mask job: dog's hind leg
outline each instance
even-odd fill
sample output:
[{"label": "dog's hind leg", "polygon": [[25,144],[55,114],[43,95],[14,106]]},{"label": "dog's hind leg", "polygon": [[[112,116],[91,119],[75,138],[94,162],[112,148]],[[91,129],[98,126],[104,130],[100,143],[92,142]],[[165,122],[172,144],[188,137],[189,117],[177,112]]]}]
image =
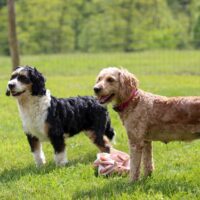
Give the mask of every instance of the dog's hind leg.
[{"label": "dog's hind leg", "polygon": [[65,166],[67,163],[68,162],[67,159],[65,147],[65,143],[63,135],[59,134],[58,135],[54,133],[55,134],[49,134],[49,136],[52,146],[53,144],[54,152],[54,156],[55,162],[57,166]]},{"label": "dog's hind leg", "polygon": [[111,144],[110,144],[108,139],[104,136],[102,136],[104,135],[97,132],[91,131],[87,131],[88,135],[91,140],[100,150],[102,152],[110,153]]},{"label": "dog's hind leg", "polygon": [[109,119],[108,122],[106,126],[105,133],[105,134],[108,138],[109,140],[113,141],[115,138],[115,132],[113,128],[111,126],[111,122]]},{"label": "dog's hind leg", "polygon": [[33,136],[30,134],[26,134],[29,144],[35,160],[36,166],[38,167],[44,164],[45,164],[46,160],[45,162],[45,157],[42,149],[42,145],[37,137]]}]

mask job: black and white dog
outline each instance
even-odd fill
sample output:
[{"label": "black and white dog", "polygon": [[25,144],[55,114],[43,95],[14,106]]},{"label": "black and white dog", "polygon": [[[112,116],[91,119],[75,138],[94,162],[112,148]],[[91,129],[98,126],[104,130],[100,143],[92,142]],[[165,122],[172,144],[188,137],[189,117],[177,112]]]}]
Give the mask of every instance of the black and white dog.
[{"label": "black and white dog", "polygon": [[19,111],[22,120],[24,132],[25,132],[33,154],[37,167],[45,163],[45,157],[42,148],[41,142],[46,141],[50,141],[54,148],[56,165],[62,166],[67,163],[65,148],[65,137],[70,137],[82,131],[86,131],[91,140],[93,141],[102,152],[110,152],[110,145],[109,140],[112,140],[114,136],[114,131],[111,125],[109,116],[107,110],[99,104],[95,98],[87,96],[82,97],[62,98],[56,98],[50,95],[50,91],[45,89],[45,80],[42,74],[32,67],[27,66],[25,67],[18,67],[12,74],[8,84],[6,95],[9,96],[10,94],[17,99]]}]

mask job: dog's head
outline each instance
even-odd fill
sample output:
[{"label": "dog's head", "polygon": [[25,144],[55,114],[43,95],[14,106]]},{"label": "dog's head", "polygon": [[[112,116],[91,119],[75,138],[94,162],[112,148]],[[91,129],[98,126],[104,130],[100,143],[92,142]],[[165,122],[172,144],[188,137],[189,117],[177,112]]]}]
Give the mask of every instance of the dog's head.
[{"label": "dog's head", "polygon": [[136,77],[132,74],[126,70],[121,68],[121,69],[114,67],[110,67],[102,70],[97,77],[96,83],[94,87],[94,91],[100,102],[102,104],[108,103],[114,100],[114,101],[118,103],[119,102],[127,99],[130,95],[133,90],[137,90],[138,86],[138,81]]},{"label": "dog's head", "polygon": [[40,72],[38,72],[36,68],[26,66],[24,67],[17,67],[13,73],[12,72],[11,77],[9,81],[8,82],[6,94],[8,96],[10,96],[10,94],[15,97],[20,97],[25,95],[40,96],[45,95],[46,93],[45,84],[45,80],[43,76]]}]

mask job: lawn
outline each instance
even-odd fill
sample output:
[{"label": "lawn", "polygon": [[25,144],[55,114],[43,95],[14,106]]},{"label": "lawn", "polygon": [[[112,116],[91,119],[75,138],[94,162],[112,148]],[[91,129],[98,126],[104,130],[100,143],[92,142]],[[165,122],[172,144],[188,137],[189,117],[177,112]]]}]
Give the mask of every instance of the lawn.
[{"label": "lawn", "polygon": [[[142,178],[136,183],[130,184],[127,176],[97,177],[94,174],[94,170],[92,164],[96,157],[97,149],[83,133],[66,141],[69,163],[66,167],[60,168],[55,166],[53,159],[53,151],[50,143],[44,143],[44,151],[46,156],[47,162],[45,166],[39,169],[36,168],[25,136],[23,132],[15,100],[4,95],[8,79],[10,75],[10,59],[7,57],[0,57],[0,127],[0,199],[110,199],[187,199],[200,199],[200,141],[196,141],[189,143],[174,142],[166,145],[160,142],[154,142],[154,159],[156,169],[152,177],[146,179]],[[34,56],[22,56],[22,64],[35,66],[47,77],[47,86],[55,96],[64,97],[80,95],[93,95],[92,90],[96,75],[102,67],[113,66],[123,66],[127,68],[139,78],[141,88],[147,91],[169,96],[180,95],[200,95],[200,52],[196,51],[156,51],[152,52],[143,52],[126,54],[120,53],[90,54],[44,55]],[[115,147],[128,153],[128,145],[126,133],[116,113],[112,111],[111,105],[109,106],[112,122],[117,134]]]}]

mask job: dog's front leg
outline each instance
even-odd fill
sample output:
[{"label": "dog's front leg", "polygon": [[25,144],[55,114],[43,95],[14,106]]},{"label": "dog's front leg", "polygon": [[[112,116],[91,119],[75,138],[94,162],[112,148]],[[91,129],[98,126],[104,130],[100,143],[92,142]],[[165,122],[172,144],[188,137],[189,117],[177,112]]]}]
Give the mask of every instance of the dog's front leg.
[{"label": "dog's front leg", "polygon": [[44,163],[45,165],[46,160],[45,162],[45,157],[42,149],[42,145],[37,137],[33,136],[30,134],[26,134],[30,147],[34,157],[35,161],[37,167],[42,166]]},{"label": "dog's front leg", "polygon": [[143,142],[136,142],[129,139],[130,158],[130,180],[131,182],[136,181],[139,179],[140,173],[140,169],[142,154],[143,146]]},{"label": "dog's front leg", "polygon": [[65,143],[64,138],[62,134],[57,134],[53,133],[55,134],[50,133],[49,136],[49,137],[54,149],[54,156],[55,162],[57,166],[64,166],[68,163],[65,149]]},{"label": "dog's front leg", "polygon": [[152,142],[148,141],[146,141],[144,142],[143,155],[142,153],[143,158],[144,172],[144,176],[147,176],[151,175],[152,171],[153,173],[154,168],[153,159],[152,146]]}]

